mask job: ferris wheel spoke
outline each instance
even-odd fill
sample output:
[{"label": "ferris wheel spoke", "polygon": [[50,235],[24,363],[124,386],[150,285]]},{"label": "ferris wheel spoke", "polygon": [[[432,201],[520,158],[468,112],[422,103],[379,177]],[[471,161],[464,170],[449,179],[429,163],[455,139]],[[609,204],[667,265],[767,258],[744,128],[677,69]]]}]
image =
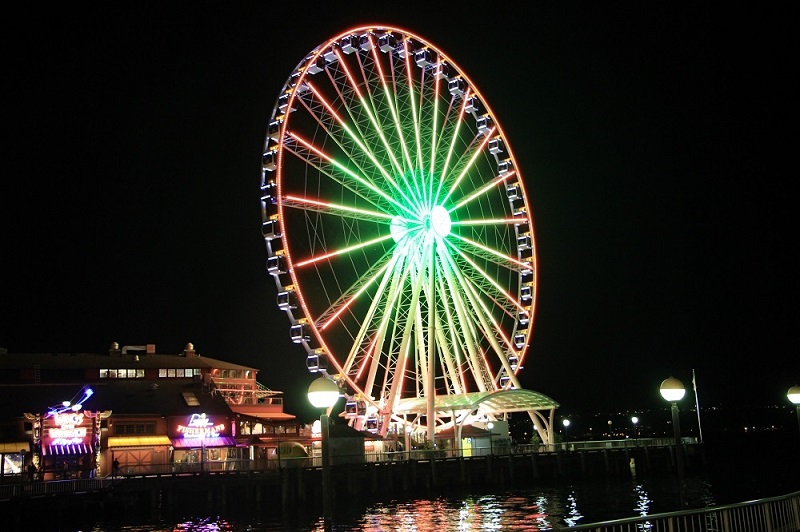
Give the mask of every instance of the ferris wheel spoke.
[{"label": "ferris wheel spoke", "polygon": [[[460,293],[464,295],[465,299],[473,310],[472,316],[475,321],[474,323],[483,331],[484,337],[489,343],[503,365],[507,365],[508,353],[514,350],[512,343],[485,304],[484,300],[480,297],[478,292],[473,285],[463,274],[460,269],[453,267],[452,269],[459,281],[458,286]],[[449,256],[448,260],[453,261]]]},{"label": "ferris wheel spoke", "polygon": [[[446,177],[449,172],[450,164],[456,148],[456,145],[460,138],[460,130],[463,123],[466,112],[466,106],[467,98],[463,97],[461,102],[458,114],[453,120],[455,123],[452,127],[453,131],[450,135],[450,142],[447,150],[440,177],[434,201],[438,203],[444,203],[439,201],[439,197],[442,187],[446,181]],[[456,96],[454,93],[451,98],[451,107],[455,102]],[[442,131],[442,135],[447,135],[446,129],[443,125]],[[469,89],[467,89],[465,96],[469,95]]]},{"label": "ferris wheel spoke", "polygon": [[[374,184],[372,181],[354,172],[344,165],[340,163],[293,132],[288,133],[292,139],[313,153],[332,167],[340,171],[342,175],[348,177],[355,182],[364,186],[397,208],[404,211],[410,216],[416,218],[417,214],[406,207],[403,203],[399,202]],[[342,182],[337,179],[336,182]]]},{"label": "ferris wheel spoke", "polygon": [[516,301],[509,298],[508,294],[504,291],[498,290],[495,283],[483,276],[469,276],[468,279],[477,292],[481,294],[490,301],[507,316],[511,319],[515,319],[518,312],[526,312],[527,310],[523,308],[515,306]]},{"label": "ferris wheel spoke", "polygon": [[437,312],[438,328],[436,332],[441,334],[443,338],[439,340],[439,344],[447,347],[448,363],[454,367],[453,373],[454,393],[463,393],[463,391],[468,389],[465,383],[462,367],[462,362],[467,359],[462,347],[465,343],[461,334],[453,324],[456,323],[453,313],[455,312],[455,303],[445,285],[445,276],[440,276],[438,280],[439,300],[441,308],[441,312]]},{"label": "ferris wheel spoke", "polygon": [[420,296],[422,289],[423,275],[416,275],[416,280],[412,274],[413,284],[411,291],[411,298],[410,303],[407,308],[408,312],[401,331],[401,335],[399,351],[395,367],[394,374],[389,381],[388,403],[386,406],[390,412],[394,404],[400,397],[402,389],[402,377],[406,367],[410,345],[413,319],[419,304]]},{"label": "ferris wheel spoke", "polygon": [[[305,91],[304,95],[311,95],[319,101],[328,114],[365,155],[387,182],[391,184],[394,190],[408,202],[413,204],[413,200],[407,196],[403,188],[399,186],[389,173],[378,160],[375,154],[360,137],[333,108],[321,92],[315,85],[310,82],[305,82],[309,90]],[[353,153],[348,150],[325,125],[319,116],[306,101],[309,96],[304,96],[299,99],[310,113],[325,130],[329,137],[333,139],[351,162],[355,163],[356,158]],[[369,174],[364,169],[357,165],[363,176]]]},{"label": "ferris wheel spoke", "polygon": [[[439,123],[438,118],[439,114],[440,94],[441,76],[434,74],[433,102],[433,108],[430,116],[431,134],[431,138],[429,160],[429,197],[433,199],[433,190],[436,165],[437,152],[436,148],[437,144],[437,131]],[[436,71],[438,72],[441,64],[437,61]],[[420,104],[420,113],[424,107]]]},{"label": "ferris wheel spoke", "polygon": [[[378,119],[378,108],[371,87],[371,77],[367,72],[365,64],[360,54],[356,57],[360,68],[365,89],[366,97],[360,97],[364,110],[368,117],[376,133],[383,143],[387,156],[391,159],[394,170],[399,175],[403,175],[403,165],[399,162],[384,133],[385,128]],[[372,35],[368,34],[370,45],[370,49],[374,50],[376,46]],[[352,87],[360,94],[357,88],[358,85],[350,75],[349,78]],[[379,68],[379,62],[373,62],[374,68]],[[373,59],[378,58],[373,52]]]},{"label": "ferris wheel spoke", "polygon": [[324,176],[333,182],[352,192],[358,197],[377,208],[380,208],[381,200],[388,201],[385,197],[380,195],[366,180],[354,179],[344,179],[336,175],[331,169],[337,169],[330,157],[326,156],[319,150],[316,151],[311,148],[309,144],[305,144],[296,140],[290,136],[288,140],[284,143],[284,147],[287,152],[295,156],[309,167],[313,168],[319,172],[320,176]]},{"label": "ferris wheel spoke", "polygon": [[392,238],[391,234],[361,242],[355,245],[349,246],[321,255],[317,256],[295,263],[296,268],[301,268],[308,265],[316,263],[359,250],[373,246],[379,243],[383,242]]},{"label": "ferris wheel spoke", "polygon": [[387,268],[381,270],[380,280],[375,294],[371,300],[370,306],[361,317],[361,327],[355,338],[349,353],[345,360],[343,367],[348,374],[352,373],[354,367],[361,367],[358,361],[369,357],[372,352],[372,348],[365,348],[364,346],[375,342],[373,335],[380,335],[385,326],[382,322],[385,318],[384,307],[390,307],[397,295],[392,291],[387,293],[387,287],[394,288],[390,283],[397,268],[398,259],[395,253],[389,261]]},{"label": "ferris wheel spoke", "polygon": [[462,267],[461,271],[471,271],[475,273],[469,277],[474,286],[478,287],[482,293],[489,297],[510,316],[515,316],[517,312],[527,312],[528,308],[519,301],[516,297],[512,295],[504,288],[487,272],[463,253],[456,249],[457,257],[466,264],[470,268]]},{"label": "ferris wheel spoke", "polygon": [[[367,98],[363,95],[348,66],[338,49],[335,52],[338,59],[338,64],[344,73],[350,89],[353,91],[357,98],[356,104],[367,114],[370,124],[374,131],[373,135],[378,135],[383,145],[383,148],[390,159],[393,172],[398,175],[402,175],[402,167],[396,159],[383,133],[383,129],[377,120],[375,109],[372,103],[372,97],[369,87],[368,78],[364,72],[363,65],[359,56],[357,56],[367,94]],[[366,140],[370,135],[367,134],[366,128],[362,127],[356,117],[351,105],[347,105],[347,110],[356,129],[361,137]],[[341,100],[346,103],[350,100],[344,96],[337,85],[336,89],[341,96]],[[390,181],[396,189],[401,190],[397,183],[390,179]],[[381,172],[386,176],[385,171]],[[375,150],[370,150],[373,154]]]},{"label": "ferris wheel spoke", "polygon": [[359,277],[356,282],[351,285],[351,287],[344,291],[339,298],[316,318],[315,323],[319,330],[325,330],[330,324],[353,304],[377,279],[382,277],[386,270],[390,268],[393,262],[391,255],[391,250],[388,250],[381,259],[371,265],[369,270]]},{"label": "ferris wheel spoke", "polygon": [[[458,252],[467,252],[472,255],[488,261],[509,270],[530,269],[530,263],[518,259],[463,236],[450,233],[454,238],[468,245],[466,248],[461,248]],[[448,242],[448,245],[455,247],[455,244]]]},{"label": "ferris wheel spoke", "polygon": [[481,227],[497,225],[515,225],[520,224],[520,218],[494,218],[478,219],[454,220],[450,223],[454,226],[481,226]]},{"label": "ferris wheel spoke", "polygon": [[[384,127],[378,122],[377,113],[367,79],[362,65],[362,73],[364,77],[367,97],[363,95],[351,72],[337,49],[337,57],[351,89],[356,94],[358,107],[366,114],[373,130],[372,136],[377,135],[383,145],[383,149],[389,158],[394,173],[402,178],[407,186],[408,181],[405,173],[384,133]],[[355,128],[364,140],[365,145],[368,136],[365,128],[360,125],[349,105],[347,109]],[[405,194],[405,189],[382,169],[382,174],[398,193]],[[413,195],[405,196],[406,200],[419,209],[420,201],[419,196],[413,194],[417,187],[406,187]],[[370,150],[373,159],[375,159],[374,150]],[[342,94],[342,101],[348,100]]]},{"label": "ferris wheel spoke", "polygon": [[[381,53],[380,48],[373,43],[371,50],[375,66],[378,71],[378,76],[382,89],[384,99],[392,117],[393,125],[396,131],[398,140],[400,144],[403,158],[405,165],[403,174],[413,171],[413,167],[404,137],[399,116],[397,112],[397,102],[392,93],[388,84],[381,65],[381,60],[378,54]],[[392,55],[387,51],[385,51],[388,55],[390,63],[390,72],[394,83],[394,72],[391,67]],[[374,40],[374,36],[370,33],[370,38]]]},{"label": "ferris wheel spoke", "polygon": [[[418,169],[413,172],[416,185],[416,174],[418,171],[421,184],[417,185],[421,189],[423,204],[428,204],[428,199],[425,193],[425,181],[422,169],[424,168],[423,159],[420,123],[421,119],[417,105],[417,98],[422,99],[424,92],[424,68],[420,70],[423,77],[420,81],[419,88],[419,94],[415,89],[411,58],[412,54],[410,50],[408,41],[404,39],[403,42],[405,73],[408,86],[408,100],[411,108],[410,113],[413,120],[413,128],[416,148],[415,153],[415,164],[412,164],[412,168]],[[422,103],[420,100],[419,109],[422,110]]]},{"label": "ferris wheel spoke", "polygon": [[[360,91],[357,84],[343,62],[349,83],[359,97],[359,101],[375,132],[380,140],[387,155],[390,159],[395,172],[406,185],[405,189],[396,184],[391,178],[390,180],[398,191],[402,192],[407,189],[412,195],[412,199],[407,200],[419,210],[421,206],[422,199],[418,194],[417,186],[409,184],[409,173],[414,181],[413,169],[406,167],[400,161],[387,137],[388,130],[379,119],[378,105],[370,87],[370,79],[360,55],[358,60],[364,82],[366,97]],[[393,98],[386,96],[386,84],[383,77],[376,45],[372,44],[374,66],[378,71],[384,94],[384,100],[389,108],[392,116],[391,122],[398,134],[398,142],[401,147],[401,152],[407,150],[395,108]]]},{"label": "ferris wheel spoke", "polygon": [[446,202],[454,192],[463,179],[474,165],[476,160],[483,152],[491,138],[491,134],[486,134],[479,143],[472,143],[460,159],[462,163],[453,169],[458,169],[458,173],[451,185],[449,190],[441,202]]},{"label": "ferris wheel spoke", "polygon": [[306,211],[346,218],[352,220],[359,220],[371,222],[385,223],[387,220],[391,221],[395,216],[384,212],[373,211],[326,202],[319,200],[306,197],[302,198],[297,196],[287,195],[283,197],[282,206],[287,207],[294,208]]},{"label": "ferris wheel spoke", "polygon": [[[511,171],[497,177],[476,190],[461,200],[447,211],[451,213],[460,209],[471,202],[477,199],[485,196],[487,192],[495,190],[499,185],[515,175],[515,172]],[[513,219],[515,223],[519,223],[519,219]]]},{"label": "ferris wheel spoke", "polygon": [[439,275],[436,280],[437,288],[436,300],[437,308],[435,323],[436,342],[442,364],[448,390],[452,393],[461,394],[466,390],[459,362],[459,351],[461,343],[456,341],[453,329],[447,325],[452,322],[452,317],[448,294],[445,288],[443,276]]},{"label": "ferris wheel spoke", "polygon": [[464,289],[463,281],[457,267],[446,253],[440,252],[439,256],[446,265],[443,269],[449,287],[449,291],[453,305],[453,311],[451,315],[453,326],[452,328],[461,340],[460,344],[466,348],[466,362],[473,380],[479,391],[485,391],[491,388],[491,383],[480,370],[480,358],[479,347],[481,343],[479,336],[479,330],[471,304]]}]

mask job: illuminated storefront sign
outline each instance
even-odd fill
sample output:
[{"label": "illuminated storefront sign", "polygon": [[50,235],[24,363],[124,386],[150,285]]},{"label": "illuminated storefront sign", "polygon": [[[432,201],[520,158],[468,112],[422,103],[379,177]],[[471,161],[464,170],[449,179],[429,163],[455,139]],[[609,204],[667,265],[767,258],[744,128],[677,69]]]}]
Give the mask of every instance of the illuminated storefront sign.
[{"label": "illuminated storefront sign", "polygon": [[204,413],[200,414],[192,414],[186,425],[178,424],[176,428],[177,433],[184,438],[199,439],[214,438],[218,437],[226,430],[226,423],[216,423]]},{"label": "illuminated storefront sign", "polygon": [[51,445],[59,445],[82,444],[87,434],[87,428],[82,426],[84,419],[84,414],[75,412],[63,413],[57,413],[52,416],[56,427],[49,428],[48,435],[52,440]]}]

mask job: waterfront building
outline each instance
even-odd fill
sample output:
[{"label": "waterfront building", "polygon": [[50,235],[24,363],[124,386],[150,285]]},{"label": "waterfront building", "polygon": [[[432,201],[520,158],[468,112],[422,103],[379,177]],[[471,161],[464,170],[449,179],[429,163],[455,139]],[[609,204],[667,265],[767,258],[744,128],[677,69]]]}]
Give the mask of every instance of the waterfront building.
[{"label": "waterfront building", "polygon": [[256,380],[257,369],[200,355],[191,343],[176,354],[158,354],[153,344],[121,347],[114,343],[106,354],[77,354],[65,353],[15,354],[0,350],[0,459],[3,465],[0,478],[27,476],[29,465],[35,467],[35,478],[48,480],[113,474],[115,470],[126,473],[236,468],[253,460],[268,460],[280,442],[300,438],[301,429],[294,415],[284,412],[282,392],[268,389]]}]

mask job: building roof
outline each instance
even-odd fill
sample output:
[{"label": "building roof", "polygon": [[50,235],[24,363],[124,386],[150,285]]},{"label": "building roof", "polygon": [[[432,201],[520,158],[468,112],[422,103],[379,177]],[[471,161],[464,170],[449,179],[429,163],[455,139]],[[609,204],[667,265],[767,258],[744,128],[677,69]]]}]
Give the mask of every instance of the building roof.
[{"label": "building roof", "polygon": [[32,368],[37,365],[42,368],[93,369],[142,368],[147,369],[194,368],[250,370],[257,371],[256,368],[249,367],[199,355],[191,356],[186,356],[175,354],[146,354],[142,352],[134,352],[130,354],[123,354],[49,353],[28,354],[0,353],[0,369],[11,369]]},{"label": "building roof", "polygon": [[[86,401],[83,405],[86,410],[97,411],[111,410],[116,415],[159,416],[186,415],[202,410],[210,414],[218,414],[231,415],[231,410],[221,394],[214,394],[204,391],[204,387],[186,378],[154,381],[141,379],[128,379],[110,380],[90,386],[94,393]],[[82,386],[77,384],[48,384],[44,385],[0,385],[0,417],[17,418],[26,413],[45,413],[51,408],[65,401],[70,401],[82,394]],[[198,400],[196,405],[189,405],[186,394]]]},{"label": "building roof", "polygon": [[[434,410],[439,411],[454,411],[466,410],[471,411],[478,410],[495,413],[528,411],[533,410],[547,410],[558,408],[559,404],[546,395],[531,390],[517,389],[508,390],[477,392],[463,394],[441,395],[435,397]],[[401,399],[395,409],[397,415],[409,414],[425,415],[427,411],[427,397]]]}]

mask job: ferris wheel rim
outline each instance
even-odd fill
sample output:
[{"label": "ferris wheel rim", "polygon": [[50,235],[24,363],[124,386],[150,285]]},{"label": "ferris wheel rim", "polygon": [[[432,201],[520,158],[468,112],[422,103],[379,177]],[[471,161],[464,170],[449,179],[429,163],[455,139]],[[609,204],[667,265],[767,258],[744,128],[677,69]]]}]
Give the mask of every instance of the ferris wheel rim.
[{"label": "ferris wheel rim", "polygon": [[[496,136],[503,139],[510,160],[514,168],[518,169],[515,156],[498,121],[486,100],[466,73],[447,55],[429,41],[411,32],[394,26],[380,25],[364,25],[351,28],[322,43],[303,58],[288,79],[272,113],[272,123],[283,104],[291,110],[298,97],[298,90],[293,90],[292,83],[298,86],[311,76],[311,70],[318,67],[320,61],[325,61],[324,54],[350,36],[364,33],[376,35],[392,34],[401,36],[404,43],[413,41],[435,52],[439,61],[454,67],[458,75],[479,99],[485,108],[485,114],[492,117],[496,131]],[[286,262],[292,288],[298,299],[298,313],[291,309],[285,309],[293,325],[308,324],[316,342],[330,359],[336,373],[344,374],[341,354],[337,356],[328,346],[326,339],[314,321],[314,314],[307,300],[303,281],[297,273],[297,266],[300,262],[292,257],[292,247],[289,243],[293,229],[286,227],[284,208],[287,196],[282,188],[284,181],[283,173],[284,169],[285,145],[281,141],[278,151],[275,171],[277,186],[279,232],[282,246],[281,253]],[[431,224],[439,236],[447,236],[450,220],[443,214],[444,206],[435,205],[438,223]],[[523,180],[519,177],[518,182],[522,202],[525,206],[524,220],[530,226],[531,244],[533,248],[533,226]],[[528,318],[532,320],[535,306],[536,269],[534,248],[529,263],[533,275],[532,286],[533,290]],[[523,346],[518,350],[521,354],[518,367],[512,372],[515,377],[518,372],[530,343],[531,333],[525,335]],[[281,123],[279,134],[283,140],[292,118],[287,116]],[[268,240],[268,253],[270,258],[279,256]],[[345,375],[345,380],[359,392],[358,383]],[[312,348],[308,342],[302,342],[310,356],[318,348]],[[275,277],[279,290],[286,287]],[[281,102],[281,97],[287,94],[288,98]],[[269,222],[265,213],[263,223]],[[391,234],[397,244],[397,235]],[[266,182],[266,176],[262,184],[262,190]],[[434,265],[437,258],[434,253]],[[430,215],[433,219],[433,208]]]}]

